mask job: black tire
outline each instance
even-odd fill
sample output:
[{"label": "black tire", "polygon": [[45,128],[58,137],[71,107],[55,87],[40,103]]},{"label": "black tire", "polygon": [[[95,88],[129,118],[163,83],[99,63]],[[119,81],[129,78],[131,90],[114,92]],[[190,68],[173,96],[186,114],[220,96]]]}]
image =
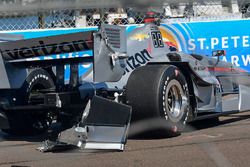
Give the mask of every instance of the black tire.
[{"label": "black tire", "polygon": [[[39,113],[20,111],[13,111],[9,112],[6,112],[8,119],[9,119],[10,127],[9,129],[3,129],[4,132],[14,135],[36,135],[42,133],[47,130],[52,122],[52,117],[51,119],[50,113]],[[54,83],[53,79],[51,77],[48,72],[42,69],[35,69],[29,74],[20,90],[20,95],[22,96],[22,100],[21,105],[25,105],[29,104],[30,92],[34,91],[51,88],[55,86]]]},{"label": "black tire", "polygon": [[36,69],[30,73],[26,79],[23,85],[20,90],[24,97],[24,99],[23,103],[26,104],[27,104],[29,100],[29,96],[32,91],[40,90],[45,89],[47,89],[55,87],[54,81],[53,80],[49,73],[46,70],[42,69]]},{"label": "black tire", "polygon": [[[188,86],[185,78],[181,71],[177,67],[170,65],[148,65],[136,69],[131,75],[128,81],[126,88],[126,93],[127,103],[132,106],[133,111],[132,114],[132,121],[135,122],[142,120],[152,119],[156,119],[155,124],[159,123],[160,129],[167,129],[173,132],[178,133],[183,130],[188,119],[189,112],[190,108],[189,103],[189,95]],[[176,107],[173,109],[177,109],[180,104],[178,113],[169,111],[173,108],[169,108],[170,102],[168,104],[169,98],[167,98],[175,88],[178,95],[176,100],[172,98],[172,107]],[[176,117],[172,114],[179,114]],[[165,125],[162,125],[162,120]],[[159,122],[156,121],[160,118]],[[158,125],[151,125],[154,126]]]}]

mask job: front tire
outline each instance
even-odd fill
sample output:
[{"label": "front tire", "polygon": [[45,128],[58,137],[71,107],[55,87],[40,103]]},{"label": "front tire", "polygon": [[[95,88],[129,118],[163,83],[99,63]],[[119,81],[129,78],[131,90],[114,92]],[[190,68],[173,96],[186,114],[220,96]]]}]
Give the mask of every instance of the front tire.
[{"label": "front tire", "polygon": [[164,127],[160,127],[160,129],[167,129],[171,131],[176,133],[181,132],[184,128],[188,118],[190,108],[189,105],[189,95],[188,86],[185,78],[181,71],[177,67],[170,65],[147,65],[136,69],[131,75],[129,79],[127,84],[126,91],[127,100],[128,104],[132,106],[133,111],[132,115],[132,119],[134,122],[142,120],[152,119],[156,119],[155,124],[157,124],[157,119],[162,119],[165,123]]}]

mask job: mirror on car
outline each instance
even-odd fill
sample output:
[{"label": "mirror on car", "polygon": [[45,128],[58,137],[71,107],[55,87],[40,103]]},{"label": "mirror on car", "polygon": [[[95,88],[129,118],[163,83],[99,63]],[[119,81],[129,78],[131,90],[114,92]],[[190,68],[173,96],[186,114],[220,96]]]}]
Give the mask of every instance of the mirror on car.
[{"label": "mirror on car", "polygon": [[226,55],[226,51],[224,50],[216,50],[212,52],[212,56],[214,57],[225,56]]}]

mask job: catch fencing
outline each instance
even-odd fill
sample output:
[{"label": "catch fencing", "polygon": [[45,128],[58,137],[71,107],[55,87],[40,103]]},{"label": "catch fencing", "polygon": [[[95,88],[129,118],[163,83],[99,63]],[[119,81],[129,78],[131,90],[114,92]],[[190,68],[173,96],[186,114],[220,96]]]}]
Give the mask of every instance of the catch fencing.
[{"label": "catch fencing", "polygon": [[[115,24],[139,24],[144,23],[145,11],[137,8],[131,8],[128,7],[124,8],[119,8],[85,9],[77,8],[73,9],[53,10],[52,9],[48,10],[23,12],[19,11],[13,12],[0,12],[0,31],[6,31],[18,30],[37,29],[72,28],[98,26],[102,23]],[[147,11],[153,11],[157,13],[157,17],[161,18],[164,21],[188,21],[206,20],[237,19],[246,18],[250,16],[250,8],[249,4],[245,3],[240,3],[235,0],[227,1],[229,0],[216,0],[204,1],[199,0],[185,3],[180,2],[176,3],[164,3],[164,5],[147,9]],[[2,3],[6,1],[2,1]]]}]

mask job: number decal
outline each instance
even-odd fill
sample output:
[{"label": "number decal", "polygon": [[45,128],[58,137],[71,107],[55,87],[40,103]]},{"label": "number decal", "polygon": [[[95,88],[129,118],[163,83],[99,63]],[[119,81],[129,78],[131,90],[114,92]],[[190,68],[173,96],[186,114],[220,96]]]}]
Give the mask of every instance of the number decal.
[{"label": "number decal", "polygon": [[155,48],[158,48],[158,43],[157,36],[155,32],[152,32],[152,37],[153,43]]},{"label": "number decal", "polygon": [[153,42],[155,48],[163,48],[164,46],[161,33],[159,32],[153,32],[151,33]]}]

